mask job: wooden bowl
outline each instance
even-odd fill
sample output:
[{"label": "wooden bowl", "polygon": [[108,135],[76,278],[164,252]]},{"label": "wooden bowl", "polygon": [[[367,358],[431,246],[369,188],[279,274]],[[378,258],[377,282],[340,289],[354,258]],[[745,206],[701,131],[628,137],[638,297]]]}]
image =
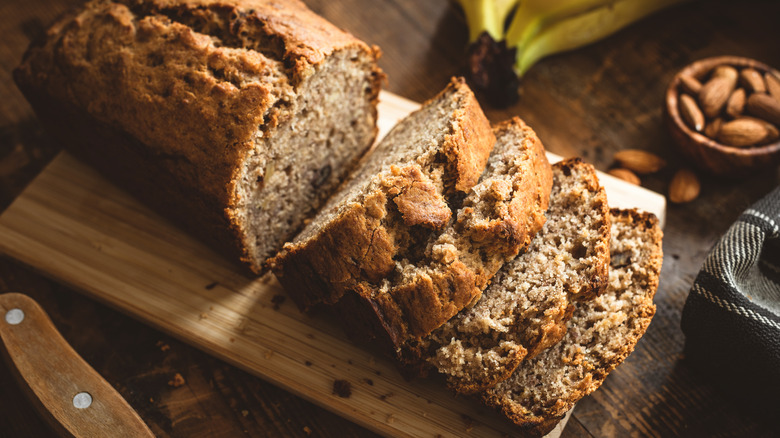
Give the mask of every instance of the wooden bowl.
[{"label": "wooden bowl", "polygon": [[667,126],[673,138],[679,145],[683,153],[699,168],[717,175],[739,178],[761,169],[766,169],[780,164],[780,141],[759,146],[741,148],[725,145],[689,128],[682,119],[678,109],[678,98],[680,94],[681,75],[690,75],[701,81],[716,66],[726,64],[740,68],[751,67],[762,73],[772,71],[777,75],[777,71],[762,63],[748,58],[729,56],[721,56],[699,60],[682,69],[672,80],[666,92],[665,118]]}]

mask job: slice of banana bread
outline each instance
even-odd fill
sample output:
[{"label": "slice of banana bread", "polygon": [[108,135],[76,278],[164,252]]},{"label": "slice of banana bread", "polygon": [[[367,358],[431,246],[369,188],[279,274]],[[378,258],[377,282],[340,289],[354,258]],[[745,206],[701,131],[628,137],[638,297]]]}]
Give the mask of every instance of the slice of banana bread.
[{"label": "slice of banana bread", "polygon": [[373,141],[376,134],[376,103],[382,75],[375,62],[379,52],[313,13],[299,0],[93,0],[59,20],[47,32],[44,39],[32,45],[15,73],[15,79],[45,125],[72,152],[154,208],[232,257],[243,260],[256,272],[263,272],[263,262],[303,227],[303,220],[325,201]]},{"label": "slice of banana bread", "polygon": [[662,233],[654,215],[633,210],[620,210],[612,209],[611,260],[608,285],[603,294],[590,301],[577,303],[574,313],[568,324],[568,330],[561,342],[521,364],[510,378],[484,393],[483,400],[486,404],[499,410],[531,436],[541,436],[549,432],[580,399],[598,388],[610,372],[630,354],[646,330],[655,312],[653,297],[657,288],[662,262]]},{"label": "slice of banana bread", "polygon": [[553,164],[553,183],[546,223],[531,243],[527,251],[505,265],[496,275],[477,303],[443,325],[423,341],[422,350],[428,352],[427,362],[446,375],[450,387],[459,393],[473,393],[485,390],[508,378],[523,359],[532,357],[559,341],[565,333],[566,322],[571,315],[572,301],[594,298],[606,286],[609,260],[609,211],[605,190],[600,186],[594,167],[576,158]]},{"label": "slice of banana bread", "polygon": [[[286,245],[274,262],[274,272],[294,300],[304,309],[320,303],[335,304],[350,334],[356,341],[379,343],[395,351],[405,342],[423,337],[475,300],[505,260],[514,257],[543,225],[551,184],[551,171],[539,139],[519,118],[497,126],[494,135],[470,90],[460,81],[453,81],[442,93],[400,123],[390,132],[357,175],[292,243]],[[494,142],[493,154],[487,159]]]}]

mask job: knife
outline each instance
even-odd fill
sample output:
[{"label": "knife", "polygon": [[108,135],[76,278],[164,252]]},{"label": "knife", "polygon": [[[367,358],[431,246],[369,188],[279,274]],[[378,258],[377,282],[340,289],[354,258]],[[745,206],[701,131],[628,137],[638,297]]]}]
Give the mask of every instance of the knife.
[{"label": "knife", "polygon": [[22,389],[39,412],[57,432],[64,436],[75,437],[154,437],[154,435],[134,410],[115,389],[78,355],[61,335],[40,305],[28,296],[17,293],[0,294],[0,336],[4,345],[3,354]]}]

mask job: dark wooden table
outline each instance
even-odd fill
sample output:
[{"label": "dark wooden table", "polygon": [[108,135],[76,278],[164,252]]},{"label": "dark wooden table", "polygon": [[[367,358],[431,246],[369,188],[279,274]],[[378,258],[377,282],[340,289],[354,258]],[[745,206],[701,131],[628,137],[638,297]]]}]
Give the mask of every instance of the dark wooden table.
[{"label": "dark wooden table", "polygon": [[[522,82],[520,102],[507,110],[485,108],[493,122],[518,114],[536,129],[548,149],[562,155],[580,155],[602,170],[610,168],[613,152],[625,148],[640,148],[659,153],[671,163],[667,169],[643,181],[644,186],[665,193],[671,173],[684,163],[662,124],[662,94],[674,72],[695,59],[723,54],[748,56],[780,68],[780,2],[731,2],[700,1],[665,11],[588,48],[548,58],[531,69]],[[22,291],[40,302],[75,349],[125,397],[158,436],[218,436],[368,436],[372,433],[320,408],[51,281],[10,259],[0,259],[0,292]],[[760,418],[697,371],[683,356],[684,336],[679,327],[681,311],[690,286],[709,248],[746,207],[779,184],[778,171],[772,170],[738,182],[704,176],[702,194],[693,204],[669,205],[664,244],[665,257],[655,319],[633,355],[608,378],[603,388],[579,403],[563,436],[771,436],[778,426]],[[431,97],[454,75],[462,70],[466,31],[464,21],[447,0],[305,0],[315,11],[385,51],[381,65],[389,77],[388,90],[418,101]],[[5,0],[0,3],[0,211],[4,210],[60,149],[44,132],[10,77],[28,43],[58,14],[81,0]],[[52,433],[21,394],[4,363],[0,363],[0,436],[48,436]],[[176,388],[172,380],[178,372],[187,383]]]}]

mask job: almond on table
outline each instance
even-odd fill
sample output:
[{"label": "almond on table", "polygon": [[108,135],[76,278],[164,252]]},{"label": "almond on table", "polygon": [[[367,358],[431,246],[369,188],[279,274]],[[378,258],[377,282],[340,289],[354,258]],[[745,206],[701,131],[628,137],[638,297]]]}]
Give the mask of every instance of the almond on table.
[{"label": "almond on table", "polygon": [[618,152],[614,155],[614,159],[623,167],[641,175],[654,173],[662,169],[666,166],[666,161],[657,155],[643,150],[635,149],[626,149]]}]

